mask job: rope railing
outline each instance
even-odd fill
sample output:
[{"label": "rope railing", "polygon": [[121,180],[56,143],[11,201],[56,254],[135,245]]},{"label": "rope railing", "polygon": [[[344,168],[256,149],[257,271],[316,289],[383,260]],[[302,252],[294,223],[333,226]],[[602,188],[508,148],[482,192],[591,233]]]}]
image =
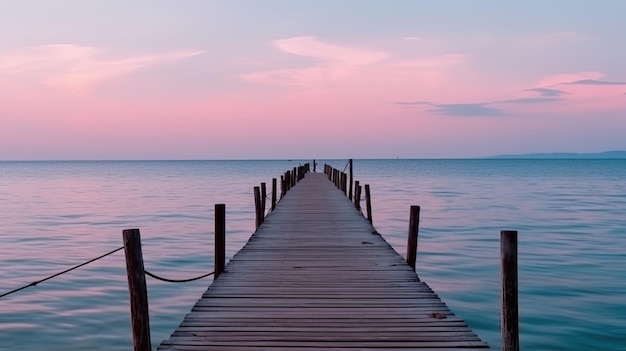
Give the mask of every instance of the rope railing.
[{"label": "rope railing", "polygon": [[352,161],[351,159],[349,160],[348,160],[344,168],[343,172],[345,173],[348,167]]},{"label": "rope railing", "polygon": [[25,289],[32,286],[36,286],[41,283],[77,269],[90,263],[94,262],[110,255],[125,248],[121,247],[107,253],[82,263],[60,272],[49,276],[43,279],[39,280],[18,288],[12,290],[7,292],[0,295],[0,298],[7,296]]},{"label": "rope railing", "polygon": [[215,273],[214,271],[197,277],[186,279],[170,279],[159,276],[150,272],[144,269],[144,273],[149,276],[155,279],[166,282],[175,283],[181,283],[190,282],[202,279],[212,275]]},{"label": "rope railing", "polygon": [[[35,281],[20,287],[4,293],[0,294],[0,298],[16,293],[27,288],[36,286],[44,282],[72,271],[91,263],[104,258],[117,252],[125,248],[124,247],[120,247],[107,253],[84,262],[62,271],[49,276],[43,279]],[[190,282],[202,279],[210,276],[214,274],[214,271],[200,276],[186,279],[171,279],[162,277],[145,270],[145,274],[155,279],[160,280],[165,282],[178,283]]]},{"label": "rope railing", "polygon": [[129,289],[134,350],[151,350],[150,342],[148,310],[147,303],[146,275],[157,280],[174,283],[182,283],[196,281],[213,275],[216,280],[219,275],[225,272],[225,204],[215,204],[215,260],[214,271],[196,277],[184,279],[172,279],[163,277],[145,270],[140,238],[139,229],[125,229],[122,234],[124,245],[99,256],[49,276],[4,293],[0,294],[0,298],[5,297],[72,271],[122,250],[125,250],[126,267]]}]

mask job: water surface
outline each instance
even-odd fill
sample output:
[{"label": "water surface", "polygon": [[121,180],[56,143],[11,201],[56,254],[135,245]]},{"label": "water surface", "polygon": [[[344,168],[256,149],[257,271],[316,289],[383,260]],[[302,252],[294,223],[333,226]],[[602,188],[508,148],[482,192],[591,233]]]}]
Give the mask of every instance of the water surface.
[{"label": "water surface", "polygon": [[[519,266],[521,349],[526,350],[625,350],[626,340],[626,252],[626,160],[354,160],[355,179],[371,185],[375,226],[399,253],[405,255],[409,205],[422,206],[417,265],[418,275],[494,349],[499,349],[499,230],[519,230]],[[227,259],[240,249],[254,229],[254,217],[252,187],[263,181],[271,185],[272,178],[305,161],[87,161],[83,162],[0,162],[0,293],[29,283],[121,246],[121,231],[128,228],[141,228],[146,269],[161,275],[181,279],[212,271],[213,204],[227,204]],[[105,350],[126,350],[131,348],[128,296],[123,251],[60,277],[0,299],[0,349]],[[172,332],[212,280],[208,278],[194,283],[172,284],[148,279],[152,339],[154,348]],[[323,161],[343,170],[346,160],[332,161]]]}]

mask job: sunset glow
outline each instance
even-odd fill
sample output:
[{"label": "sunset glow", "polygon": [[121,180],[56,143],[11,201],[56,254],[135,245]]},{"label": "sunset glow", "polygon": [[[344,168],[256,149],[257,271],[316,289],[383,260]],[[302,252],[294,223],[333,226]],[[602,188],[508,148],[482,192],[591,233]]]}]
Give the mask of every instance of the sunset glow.
[{"label": "sunset glow", "polygon": [[434,4],[410,1],[304,1],[137,1],[130,5],[120,1],[82,2],[63,0],[53,2],[27,1],[2,1],[0,46],[0,160],[93,159],[227,159],[441,157],[477,157],[496,154],[547,152],[592,152],[626,149],[626,77],[624,45],[626,3],[619,0],[596,2],[564,1],[520,3],[445,1]]}]

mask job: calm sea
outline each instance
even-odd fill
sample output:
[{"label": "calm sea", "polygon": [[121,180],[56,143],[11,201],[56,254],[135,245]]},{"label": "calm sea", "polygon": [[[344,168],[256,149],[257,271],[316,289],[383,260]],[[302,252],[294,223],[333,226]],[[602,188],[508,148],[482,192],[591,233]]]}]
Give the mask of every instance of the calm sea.
[{"label": "calm sea", "polygon": [[[410,204],[422,206],[417,268],[419,276],[494,349],[499,349],[499,230],[519,230],[519,264],[521,348],[525,350],[626,350],[626,160],[354,160],[355,179],[371,185],[374,227],[404,256]],[[253,186],[270,180],[304,161],[101,161],[93,162],[0,162],[0,294],[37,280],[122,246],[122,229],[141,228],[145,269],[167,277],[182,279],[212,271],[213,205],[225,202],[227,210],[227,258],[240,249],[254,230]],[[85,267],[0,299],[0,350],[131,350],[130,318],[124,257],[121,251]],[[211,278],[184,284],[165,283],[148,278],[152,340],[154,347],[169,336],[211,282]],[[346,166],[343,160],[324,161],[341,170]]]}]

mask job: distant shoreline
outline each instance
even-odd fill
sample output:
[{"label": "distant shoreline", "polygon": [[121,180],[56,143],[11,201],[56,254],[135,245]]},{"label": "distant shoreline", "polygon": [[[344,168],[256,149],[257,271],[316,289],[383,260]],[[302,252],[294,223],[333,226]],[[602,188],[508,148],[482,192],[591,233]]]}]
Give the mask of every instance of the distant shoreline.
[{"label": "distant shoreline", "polygon": [[500,155],[490,156],[484,157],[490,159],[626,159],[626,151],[605,151],[607,152],[593,153],[542,153],[520,154]]}]

